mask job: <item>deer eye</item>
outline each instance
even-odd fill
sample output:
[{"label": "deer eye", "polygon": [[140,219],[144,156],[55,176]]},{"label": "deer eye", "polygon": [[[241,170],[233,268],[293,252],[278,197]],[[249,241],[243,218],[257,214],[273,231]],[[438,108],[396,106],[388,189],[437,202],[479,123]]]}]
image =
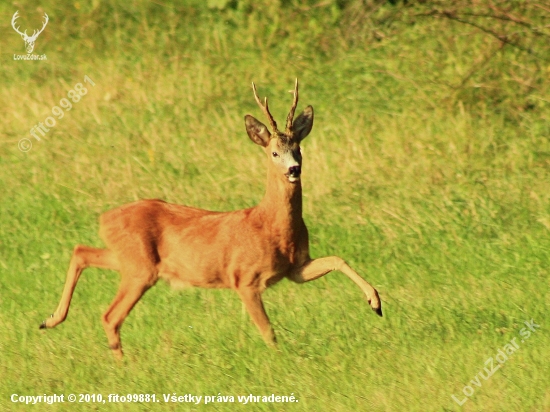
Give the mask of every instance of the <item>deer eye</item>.
[{"label": "deer eye", "polygon": [[276,152],[272,152],[272,156],[274,157],[278,157],[280,155]]}]

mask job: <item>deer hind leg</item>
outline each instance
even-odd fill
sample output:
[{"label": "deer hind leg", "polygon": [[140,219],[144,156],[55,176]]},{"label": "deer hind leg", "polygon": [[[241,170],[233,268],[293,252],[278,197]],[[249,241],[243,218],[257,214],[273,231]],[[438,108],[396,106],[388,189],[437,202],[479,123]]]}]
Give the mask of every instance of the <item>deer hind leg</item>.
[{"label": "deer hind leg", "polygon": [[40,329],[47,328],[52,328],[65,320],[67,315],[74,290],[81,274],[84,269],[90,266],[114,270],[118,270],[118,261],[115,254],[110,249],[100,249],[81,245],[77,245],[74,249],[67,274],[65,284],[60,302],[54,313],[40,325]]},{"label": "deer hind leg", "polygon": [[365,294],[372,309],[380,316],[382,316],[381,300],[376,289],[355,272],[344,260],[336,256],[331,256],[308,261],[289,276],[290,280],[300,283],[311,281],[319,278],[335,270],[341,271],[360,287]]},{"label": "deer hind leg", "polygon": [[263,304],[260,292],[254,288],[250,287],[239,287],[237,291],[254,323],[259,330],[264,340],[268,346],[276,346],[276,338]]},{"label": "deer hind leg", "polygon": [[146,276],[129,276],[125,273],[122,273],[122,279],[117,294],[109,307],[102,317],[102,323],[107,336],[109,346],[116,358],[121,359],[123,355],[120,334],[120,329],[125,319],[138,301],[143,295],[155,282],[150,280],[155,278],[149,272],[141,272]]}]

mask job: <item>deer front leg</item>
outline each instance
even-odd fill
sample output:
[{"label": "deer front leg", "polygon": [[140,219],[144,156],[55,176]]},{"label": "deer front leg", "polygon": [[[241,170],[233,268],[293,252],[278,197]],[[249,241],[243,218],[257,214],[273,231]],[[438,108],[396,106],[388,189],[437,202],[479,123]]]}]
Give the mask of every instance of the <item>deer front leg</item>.
[{"label": "deer front leg", "polygon": [[377,291],[366,281],[360,276],[341,258],[337,256],[332,256],[328,257],[320,258],[310,260],[289,275],[290,280],[298,283],[302,283],[314,280],[323,276],[334,270],[338,270],[342,272],[361,288],[365,294],[372,309],[380,316],[382,316],[381,301]]},{"label": "deer front leg", "polygon": [[276,346],[276,338],[267,315],[264,308],[260,292],[254,288],[250,287],[240,287],[237,291],[247,310],[253,321],[259,330],[264,340],[268,346]]}]

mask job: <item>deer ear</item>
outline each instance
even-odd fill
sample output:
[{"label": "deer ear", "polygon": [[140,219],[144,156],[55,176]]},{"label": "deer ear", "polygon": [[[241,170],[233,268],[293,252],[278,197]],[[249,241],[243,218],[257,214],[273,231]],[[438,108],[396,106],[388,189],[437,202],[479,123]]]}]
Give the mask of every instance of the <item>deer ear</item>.
[{"label": "deer ear", "polygon": [[299,142],[305,138],[310,132],[312,128],[313,124],[314,114],[312,106],[307,106],[301,114],[294,120],[292,128],[293,132],[293,138]]},{"label": "deer ear", "polygon": [[266,147],[268,144],[271,137],[271,133],[270,133],[265,125],[250,115],[245,115],[245,123],[247,132],[251,140],[255,143],[261,146]]}]

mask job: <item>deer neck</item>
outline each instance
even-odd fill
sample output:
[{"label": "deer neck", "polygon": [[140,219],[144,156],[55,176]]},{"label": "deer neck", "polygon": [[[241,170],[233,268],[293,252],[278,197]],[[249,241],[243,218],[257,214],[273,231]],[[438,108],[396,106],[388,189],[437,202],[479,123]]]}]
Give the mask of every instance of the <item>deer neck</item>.
[{"label": "deer neck", "polygon": [[265,224],[273,224],[280,228],[296,229],[302,222],[302,193],[301,180],[291,184],[284,175],[283,177],[280,172],[269,166],[268,170],[266,192],[264,197],[258,206],[269,221]]}]

